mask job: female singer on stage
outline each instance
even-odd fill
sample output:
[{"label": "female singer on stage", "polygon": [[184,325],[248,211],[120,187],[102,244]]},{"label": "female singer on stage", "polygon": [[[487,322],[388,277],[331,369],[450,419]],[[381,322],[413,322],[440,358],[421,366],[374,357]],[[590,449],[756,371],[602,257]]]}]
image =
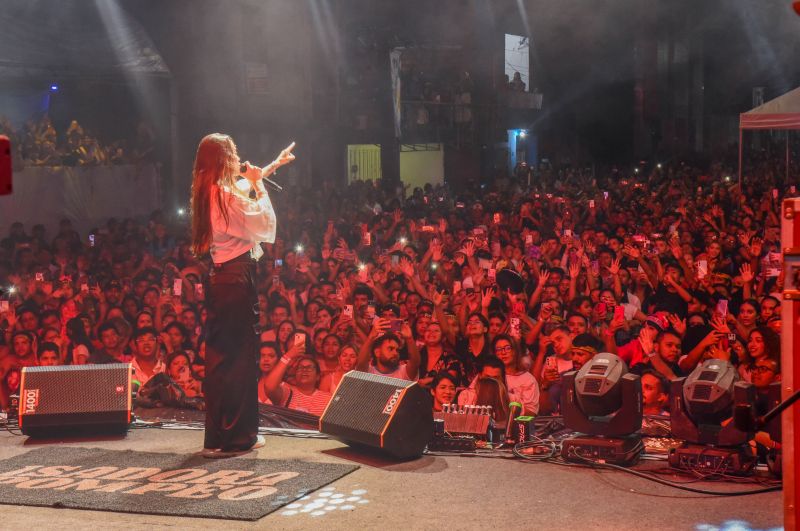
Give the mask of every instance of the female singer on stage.
[{"label": "female singer on stage", "polygon": [[[192,213],[192,251],[197,256],[211,255],[213,262],[206,301],[207,305],[206,373],[204,387],[206,402],[205,437],[203,455],[207,457],[229,457],[263,446],[264,440],[258,433],[257,316],[256,262],[262,255],[261,242],[274,243],[276,232],[276,218],[272,204],[262,181],[280,167],[294,160],[293,143],[281,152],[278,158],[263,169],[240,163],[235,144],[229,136],[216,133],[204,137],[200,142],[194,162],[191,205]],[[236,180],[241,175],[245,180]]]}]

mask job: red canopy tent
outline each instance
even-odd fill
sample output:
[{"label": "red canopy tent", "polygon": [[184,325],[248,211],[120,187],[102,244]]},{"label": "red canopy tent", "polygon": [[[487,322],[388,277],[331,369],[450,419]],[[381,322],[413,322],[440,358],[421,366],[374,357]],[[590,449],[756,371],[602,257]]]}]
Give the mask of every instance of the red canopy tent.
[{"label": "red canopy tent", "polygon": [[789,158],[788,130],[800,130],[800,87],[793,90],[740,115],[739,168],[739,182],[741,187],[742,171],[742,165],[743,133],[745,129],[757,130],[778,129],[786,130],[786,179],[788,183]]}]

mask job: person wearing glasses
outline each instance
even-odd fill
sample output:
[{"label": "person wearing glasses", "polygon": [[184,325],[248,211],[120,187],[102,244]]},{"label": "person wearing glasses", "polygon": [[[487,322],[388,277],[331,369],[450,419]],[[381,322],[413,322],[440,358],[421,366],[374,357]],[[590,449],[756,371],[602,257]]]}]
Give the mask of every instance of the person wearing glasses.
[{"label": "person wearing glasses", "polygon": [[[306,355],[305,342],[299,342],[292,345],[289,349],[278,361],[269,374],[264,384],[267,395],[273,404],[321,416],[332,396],[330,392],[320,390],[321,370],[318,362],[314,357]],[[290,364],[295,366],[295,372],[294,385],[282,381]]]},{"label": "person wearing glasses", "polygon": [[[756,415],[764,415],[771,409],[770,394],[770,385],[781,380],[779,359],[774,359],[767,357],[762,357],[755,360],[750,368],[750,375],[756,391],[756,400],[755,405]],[[768,432],[758,431],[750,445],[756,449],[762,461],[769,462],[770,458],[774,459],[776,451],[780,451],[780,441],[773,441]]]},{"label": "person wearing glasses", "polygon": [[492,349],[496,357],[505,365],[505,383],[510,400],[518,402],[523,405],[522,415],[536,415],[539,410],[539,385],[532,373],[521,367],[520,358],[520,352],[513,338],[505,334],[498,334],[492,342]]},{"label": "person wearing glasses", "polygon": [[770,410],[769,397],[769,388],[772,383],[780,380],[780,364],[778,360],[763,357],[756,360],[751,367],[750,371],[753,385],[756,389],[756,410],[758,415],[764,415]]}]

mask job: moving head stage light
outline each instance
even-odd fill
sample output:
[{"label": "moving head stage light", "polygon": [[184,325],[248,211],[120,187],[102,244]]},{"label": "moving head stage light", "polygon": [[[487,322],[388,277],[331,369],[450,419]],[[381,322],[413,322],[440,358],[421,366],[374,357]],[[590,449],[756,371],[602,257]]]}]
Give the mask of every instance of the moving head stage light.
[{"label": "moving head stage light", "polygon": [[755,401],[755,390],[752,384],[740,381],[737,370],[729,361],[710,359],[697,366],[688,377],[675,379],[671,383],[671,398],[670,407],[672,436],[686,441],[682,447],[670,449],[669,460],[670,465],[677,468],[738,475],[746,475],[751,473],[756,462],[747,445],[751,434],[738,428],[733,421],[734,408],[752,408]]},{"label": "moving head stage light", "polygon": [[623,465],[631,465],[637,461],[643,449],[641,438],[638,434],[642,424],[642,394],[640,376],[629,373],[624,361],[614,354],[600,353],[595,356],[578,371],[569,371],[562,376],[561,405],[565,427],[583,434],[563,440],[561,457],[574,461],[594,460]]}]

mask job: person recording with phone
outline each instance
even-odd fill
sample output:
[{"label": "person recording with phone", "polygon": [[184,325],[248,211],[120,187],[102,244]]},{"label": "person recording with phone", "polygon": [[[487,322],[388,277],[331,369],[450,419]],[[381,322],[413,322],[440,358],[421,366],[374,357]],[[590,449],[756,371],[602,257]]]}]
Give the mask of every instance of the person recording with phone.
[{"label": "person recording with phone", "polygon": [[548,335],[540,336],[539,351],[534,360],[532,373],[541,384],[540,405],[539,414],[550,414],[555,412],[559,409],[561,377],[563,373],[573,369],[573,362],[571,353],[573,338],[568,327],[564,325],[559,325]]},{"label": "person recording with phone", "polygon": [[[319,363],[313,356],[307,355],[306,350],[308,338],[306,334],[298,333],[294,338],[292,346],[288,350],[278,361],[270,372],[263,385],[267,395],[273,404],[321,416],[332,396],[330,392],[320,390],[321,372]],[[294,384],[283,381],[287,371],[291,365],[295,367]]]},{"label": "person recording with phone", "polygon": [[[412,334],[411,328],[406,324],[402,324],[399,336],[390,331],[391,321],[385,318],[376,318],[374,324],[367,339],[360,349],[356,366],[356,370],[412,381],[417,379],[420,366],[420,355]],[[409,359],[401,363],[399,350],[403,341],[409,352]]]},{"label": "person recording with phone", "polygon": [[[264,440],[258,433],[258,390],[256,368],[258,338],[256,263],[263,254],[261,242],[274,243],[276,234],[276,215],[263,181],[280,167],[293,161],[294,142],[283,150],[277,159],[262,169],[240,161],[235,143],[228,135],[214,133],[203,138],[198,146],[193,171],[191,207],[192,211],[192,253],[200,258],[211,254],[213,265],[207,294],[206,375],[204,386],[207,406],[203,457],[229,457],[264,445]],[[245,180],[236,180],[241,175]]]}]

